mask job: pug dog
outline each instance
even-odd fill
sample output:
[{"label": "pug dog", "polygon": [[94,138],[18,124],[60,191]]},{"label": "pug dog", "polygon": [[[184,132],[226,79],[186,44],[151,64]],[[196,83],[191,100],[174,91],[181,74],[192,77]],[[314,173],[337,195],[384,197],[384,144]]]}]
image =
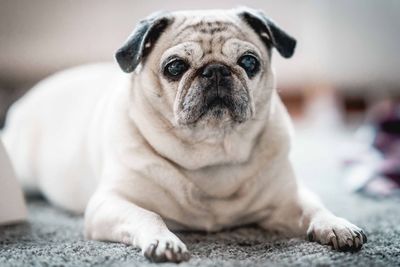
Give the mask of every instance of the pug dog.
[{"label": "pug dog", "polygon": [[13,106],[9,113],[3,139],[26,190],[39,190],[55,205],[76,212],[85,212],[85,236],[90,239],[126,243],[140,248],[145,257],[156,262],[168,261],[179,262],[190,259],[187,246],[172,232],[190,230],[213,231],[253,223],[265,229],[279,232],[287,236],[303,236],[338,250],[358,250],[367,240],[363,230],[328,211],[314,195],[298,183],[288,156],[291,144],[291,121],[275,87],[274,71],[271,65],[274,47],[284,58],[290,58],[294,52],[297,41],[260,11],[243,7],[230,10],[162,12],[154,14],[141,21],[115,55],[122,72],[115,64],[101,64],[79,67],[59,73],[41,82]]}]

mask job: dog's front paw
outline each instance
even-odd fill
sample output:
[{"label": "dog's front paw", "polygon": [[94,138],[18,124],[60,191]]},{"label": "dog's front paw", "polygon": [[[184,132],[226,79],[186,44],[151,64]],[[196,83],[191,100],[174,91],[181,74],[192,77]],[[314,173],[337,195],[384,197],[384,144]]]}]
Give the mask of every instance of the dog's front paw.
[{"label": "dog's front paw", "polygon": [[356,251],[361,249],[362,245],[367,242],[367,238],[363,230],[344,219],[338,217],[325,215],[314,218],[311,222],[307,232],[308,239],[311,241],[315,241],[325,245],[331,245],[335,250],[344,251]]},{"label": "dog's front paw", "polygon": [[145,257],[151,261],[156,262],[173,262],[178,263],[184,261],[188,261],[190,258],[190,254],[187,249],[186,246],[180,239],[170,232],[168,232],[157,237],[149,242],[142,250]]}]

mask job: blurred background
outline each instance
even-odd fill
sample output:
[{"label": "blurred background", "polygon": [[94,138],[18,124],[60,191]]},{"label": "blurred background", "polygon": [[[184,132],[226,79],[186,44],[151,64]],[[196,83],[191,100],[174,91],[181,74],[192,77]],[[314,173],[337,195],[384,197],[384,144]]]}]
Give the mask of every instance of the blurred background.
[{"label": "blurred background", "polygon": [[[284,29],[298,40],[297,50],[293,58],[287,61],[274,52],[273,61],[277,71],[278,89],[295,122],[298,133],[294,154],[297,167],[310,184],[320,181],[321,177],[332,176],[338,177],[339,165],[343,162],[342,154],[346,157],[354,151],[353,133],[364,123],[369,109],[378,103],[396,101],[400,93],[400,1],[394,0],[377,1],[373,0],[281,0],[277,1],[263,0],[249,0],[245,1],[225,0],[180,1],[176,0],[163,1],[93,0],[80,1],[64,0],[0,0],[0,128],[4,121],[4,116],[8,106],[39,80],[61,69],[86,63],[101,61],[112,61],[114,53],[140,19],[157,10],[228,8],[244,5],[263,10]],[[321,190],[329,190],[331,183],[324,183]],[[338,179],[330,179],[334,184]]]}]

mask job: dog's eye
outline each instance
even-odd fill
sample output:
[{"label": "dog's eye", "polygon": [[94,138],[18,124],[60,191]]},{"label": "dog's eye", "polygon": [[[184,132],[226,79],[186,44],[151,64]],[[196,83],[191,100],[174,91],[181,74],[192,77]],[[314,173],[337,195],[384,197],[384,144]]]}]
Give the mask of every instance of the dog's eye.
[{"label": "dog's eye", "polygon": [[164,70],[165,75],[166,75],[172,78],[177,78],[183,74],[188,68],[188,64],[185,61],[178,59],[167,64]]},{"label": "dog's eye", "polygon": [[251,55],[244,55],[238,59],[238,65],[242,67],[250,78],[252,77],[258,72],[260,64],[256,57]]}]

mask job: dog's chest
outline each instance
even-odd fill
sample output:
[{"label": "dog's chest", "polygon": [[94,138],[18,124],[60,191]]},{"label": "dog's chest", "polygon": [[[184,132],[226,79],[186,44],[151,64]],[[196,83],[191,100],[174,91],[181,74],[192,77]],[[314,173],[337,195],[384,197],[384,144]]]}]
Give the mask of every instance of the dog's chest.
[{"label": "dog's chest", "polygon": [[189,185],[185,208],[184,224],[189,225],[195,229],[210,231],[221,230],[219,229],[240,225],[252,223],[256,222],[266,217],[271,210],[266,206],[260,194],[262,186],[256,177],[234,181],[232,180],[223,182],[223,179],[215,179],[216,181],[206,186],[202,182],[203,188],[193,184]]}]

